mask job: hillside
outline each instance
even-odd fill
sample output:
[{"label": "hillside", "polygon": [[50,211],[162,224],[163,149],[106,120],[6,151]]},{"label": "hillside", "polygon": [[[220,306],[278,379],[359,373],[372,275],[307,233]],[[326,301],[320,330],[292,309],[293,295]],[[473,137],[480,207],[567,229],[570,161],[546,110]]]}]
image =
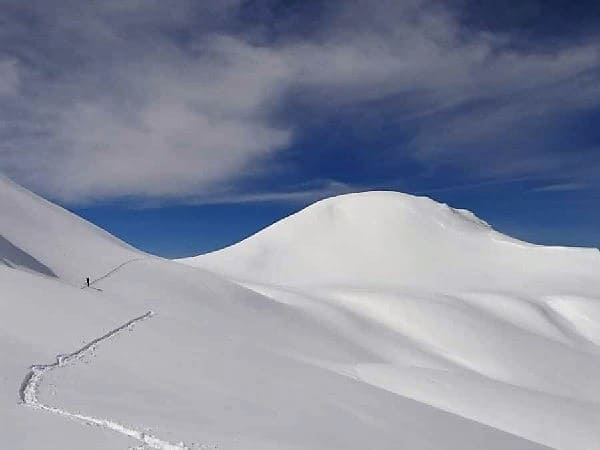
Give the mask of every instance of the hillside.
[{"label": "hillside", "polygon": [[224,250],[180,261],[225,276],[272,299],[310,314],[347,338],[368,348],[376,360],[341,365],[321,364],[360,381],[556,448],[594,448],[600,438],[593,429],[600,420],[600,276],[600,252],[596,249],[545,247],[522,242],[500,233],[468,211],[454,209],[429,199],[391,192],[370,192],[329,198],[315,204]]},{"label": "hillside", "polygon": [[558,286],[578,290],[579,286],[600,286],[600,252],[596,249],[583,249],[538,246],[517,240],[497,232],[487,224],[468,211],[454,209],[424,197],[416,197],[394,192],[368,192],[338,196],[321,201],[280,221],[245,240],[228,248],[210,254],[180,260],[186,264],[209,269],[236,279],[289,286],[327,285],[393,287],[415,287],[421,290],[476,289],[511,289],[515,287],[538,290]]},{"label": "hillside", "polygon": [[[239,450],[359,450],[374,449],[539,450],[550,447],[567,450],[589,450],[599,442],[600,380],[598,291],[592,282],[580,287],[580,294],[535,295],[517,285],[512,293],[494,291],[430,292],[426,287],[377,286],[376,269],[367,278],[348,281],[348,274],[336,273],[336,285],[325,285],[310,266],[297,278],[303,286],[260,283],[234,283],[224,276],[138,252],[95,226],[5,180],[0,185],[0,250],[3,263],[0,270],[0,448],[18,449],[100,450],[137,448],[165,450],[200,449]],[[490,230],[467,214],[468,223],[457,216],[456,233],[490,234]],[[80,277],[93,272],[92,288],[81,288]],[[370,238],[366,234],[353,236],[358,247],[368,248],[359,242]]]},{"label": "hillside", "polygon": [[87,276],[94,279],[124,261],[143,256],[144,254],[90,223],[19,186],[0,174],[0,261],[7,265],[26,268],[35,272],[58,277],[72,284],[81,285]]}]

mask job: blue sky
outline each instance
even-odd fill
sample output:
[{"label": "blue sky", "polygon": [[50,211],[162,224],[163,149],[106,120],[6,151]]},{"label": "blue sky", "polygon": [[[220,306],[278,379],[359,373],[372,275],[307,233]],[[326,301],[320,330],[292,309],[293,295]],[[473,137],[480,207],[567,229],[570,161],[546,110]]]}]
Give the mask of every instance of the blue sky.
[{"label": "blue sky", "polygon": [[264,1],[112,0],[93,2],[70,0],[0,1],[0,171],[37,192],[64,205],[137,246],[165,256],[190,255],[226,246],[323,197],[353,191],[388,189],[424,195],[471,210],[502,231],[534,242],[600,247],[600,86],[600,6],[598,2],[433,0]]}]

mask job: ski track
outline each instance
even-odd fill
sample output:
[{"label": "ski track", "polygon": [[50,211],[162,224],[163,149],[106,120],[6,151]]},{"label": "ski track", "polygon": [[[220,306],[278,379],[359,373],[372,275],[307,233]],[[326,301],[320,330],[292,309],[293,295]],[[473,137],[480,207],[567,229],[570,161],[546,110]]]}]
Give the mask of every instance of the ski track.
[{"label": "ski track", "polygon": [[63,409],[42,403],[38,398],[39,388],[43,380],[44,375],[50,371],[76,363],[102,343],[125,331],[132,330],[135,325],[154,316],[153,310],[129,321],[98,338],[93,340],[74,352],[66,355],[58,355],[55,363],[46,365],[33,365],[22,383],[19,393],[22,403],[26,406],[56,414],[77,421],[111,430],[135,439],[141,442],[143,448],[148,448],[160,450],[190,450],[183,442],[175,444],[168,442],[146,432],[138,430],[110,420],[85,415],[75,412],[70,412]]},{"label": "ski track", "polygon": [[137,257],[139,258],[134,258],[126,261],[120,264],[112,269],[108,272],[101,276],[95,279],[90,281],[90,285],[85,284],[80,288],[84,289],[90,287],[91,287],[96,283],[105,279],[109,277],[122,268],[127,265],[134,262],[142,260],[147,259],[147,257]]}]

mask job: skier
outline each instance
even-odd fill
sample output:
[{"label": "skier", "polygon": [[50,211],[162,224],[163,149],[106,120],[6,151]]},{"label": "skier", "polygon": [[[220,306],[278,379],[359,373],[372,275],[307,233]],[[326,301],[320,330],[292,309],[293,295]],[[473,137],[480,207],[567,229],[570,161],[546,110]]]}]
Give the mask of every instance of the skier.
[{"label": "skier", "polygon": [[90,278],[88,277],[86,277],[86,282],[88,289],[90,286]]}]

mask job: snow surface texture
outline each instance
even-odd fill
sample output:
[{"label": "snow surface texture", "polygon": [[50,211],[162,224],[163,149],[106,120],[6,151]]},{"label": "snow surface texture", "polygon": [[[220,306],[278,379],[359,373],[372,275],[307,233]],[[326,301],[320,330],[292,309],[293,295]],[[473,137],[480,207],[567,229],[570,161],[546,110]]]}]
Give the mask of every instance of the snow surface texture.
[{"label": "snow surface texture", "polygon": [[429,199],[392,192],[371,192],[334,197],[317,203],[228,248],[181,262],[213,271],[274,300],[306,312],[373,354],[372,360],[338,364],[327,361],[310,361],[359,381],[554,448],[567,449],[600,449],[600,252],[596,249],[537,246],[502,235],[468,211],[454,209]]},{"label": "snow surface texture", "polygon": [[44,404],[38,400],[38,392],[44,376],[47,372],[78,362],[100,344],[116,336],[126,330],[132,330],[134,325],[151,317],[154,312],[150,312],[129,321],[123,325],[92,341],[76,351],[67,355],[58,355],[55,363],[47,365],[33,365],[22,385],[20,392],[21,399],[25,405],[71,419],[110,430],[138,440],[145,446],[160,450],[189,450],[183,443],[173,444],[142,431],[135,430],[121,424],[116,423],[106,419],[102,419],[71,412]]},{"label": "snow surface texture", "polygon": [[[378,193],[336,198],[318,204],[225,251],[192,260],[192,264],[209,267],[208,271],[140,253],[94,226],[4,179],[0,181],[0,312],[0,449],[81,449],[170,448],[253,450],[455,449],[470,450],[597,449],[600,442],[600,355],[598,257],[595,251],[536,247],[499,235],[471,215],[408,196]],[[413,252],[431,250],[433,261]],[[441,271],[446,265],[447,278],[426,271]],[[86,275],[92,279],[92,290],[83,285]],[[140,311],[155,311],[155,315],[140,316]]]},{"label": "snow surface texture", "polygon": [[0,175],[0,260],[11,266],[20,266],[47,275],[54,275],[69,283],[80,284],[87,276],[94,278],[105,273],[125,260],[140,257],[143,253],[133,248],[92,224],[37,196]]},{"label": "snow surface texture", "polygon": [[[180,260],[194,266],[205,267],[233,278],[275,285],[296,286],[339,285],[343,287],[410,288],[432,291],[466,289],[504,290],[513,287],[523,290],[543,290],[544,285],[578,287],[586,292],[591,283],[597,287],[600,252],[594,249],[537,246],[502,235],[467,211],[454,209],[424,197],[416,197],[394,192],[369,192],[335,197],[317,203],[226,249],[199,257]],[[557,283],[556,276],[565,279]]]}]

